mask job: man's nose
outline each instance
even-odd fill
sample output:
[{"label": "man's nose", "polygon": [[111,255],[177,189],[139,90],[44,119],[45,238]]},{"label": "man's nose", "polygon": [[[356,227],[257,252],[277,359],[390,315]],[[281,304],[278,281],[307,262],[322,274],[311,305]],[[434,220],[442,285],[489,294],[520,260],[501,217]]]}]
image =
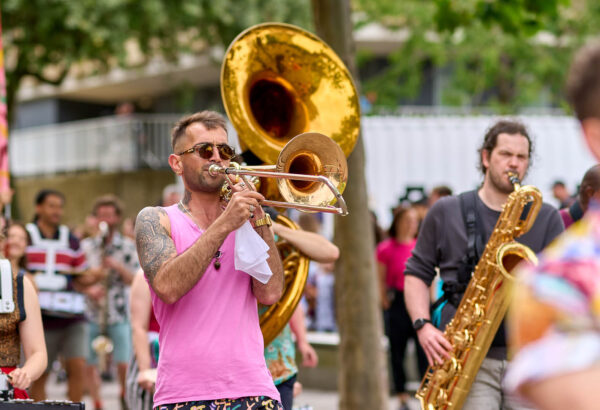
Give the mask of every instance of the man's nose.
[{"label": "man's nose", "polygon": [[212,156],[211,154],[210,161],[215,162],[219,162],[223,159],[220,157],[219,150],[216,145],[213,145]]}]

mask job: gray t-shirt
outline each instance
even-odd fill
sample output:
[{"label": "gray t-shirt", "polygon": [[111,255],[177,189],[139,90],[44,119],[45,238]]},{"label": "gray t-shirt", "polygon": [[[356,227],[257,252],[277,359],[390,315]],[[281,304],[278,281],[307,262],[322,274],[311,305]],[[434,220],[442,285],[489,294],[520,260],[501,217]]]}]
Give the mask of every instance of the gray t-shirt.
[{"label": "gray t-shirt", "polygon": [[[430,286],[436,274],[435,267],[439,268],[441,279],[445,282],[457,280],[457,272],[467,251],[467,234],[461,210],[460,201],[457,195],[443,198],[436,202],[428,212],[420,229],[416,245],[406,265],[405,275],[410,275],[418,277]],[[535,253],[539,253],[556,237],[565,229],[559,213],[555,208],[548,204],[544,203],[531,230],[515,240],[530,247]],[[501,213],[488,208],[477,195],[475,203],[479,226],[483,229],[486,244]],[[453,305],[447,303],[442,311],[441,328],[445,328],[446,324],[452,319],[456,311]],[[505,356],[505,348],[501,347],[498,352],[490,350],[490,357],[501,358]],[[494,345],[506,346],[504,340],[500,344],[495,341]]]}]

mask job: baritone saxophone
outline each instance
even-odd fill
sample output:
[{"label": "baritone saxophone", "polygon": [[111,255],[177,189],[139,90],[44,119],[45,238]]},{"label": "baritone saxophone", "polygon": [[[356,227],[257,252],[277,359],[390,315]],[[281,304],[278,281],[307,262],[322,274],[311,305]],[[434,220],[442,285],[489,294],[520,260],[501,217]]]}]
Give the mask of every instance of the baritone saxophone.
[{"label": "baritone saxophone", "polygon": [[453,347],[449,358],[442,363],[429,367],[416,394],[421,404],[422,409],[430,410],[447,409],[461,409],[476,375],[508,308],[515,280],[511,273],[515,266],[523,260],[536,264],[537,260],[533,250],[513,240],[529,231],[533,225],[542,205],[542,196],[539,190],[532,186],[521,186],[516,174],[509,172],[509,178],[515,189],[509,196],[481,257],[475,269],[454,317],[445,328],[444,335]]}]

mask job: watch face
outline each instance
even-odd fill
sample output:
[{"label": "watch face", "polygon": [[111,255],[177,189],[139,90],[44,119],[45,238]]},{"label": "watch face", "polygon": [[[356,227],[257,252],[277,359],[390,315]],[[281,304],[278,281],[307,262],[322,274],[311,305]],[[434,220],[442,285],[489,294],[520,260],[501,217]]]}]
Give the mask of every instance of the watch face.
[{"label": "watch face", "polygon": [[421,329],[425,324],[430,322],[424,319],[420,318],[416,320],[415,321],[413,325],[414,329],[417,330]]}]

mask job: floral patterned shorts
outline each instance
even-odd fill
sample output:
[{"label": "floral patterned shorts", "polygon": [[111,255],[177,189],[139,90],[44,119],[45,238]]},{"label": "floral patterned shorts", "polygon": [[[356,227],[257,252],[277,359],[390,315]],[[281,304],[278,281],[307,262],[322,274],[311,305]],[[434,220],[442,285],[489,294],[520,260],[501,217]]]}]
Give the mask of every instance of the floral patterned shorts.
[{"label": "floral patterned shorts", "polygon": [[154,410],[283,410],[283,408],[279,402],[265,396],[257,396],[253,397],[244,397],[236,399],[222,399],[202,401],[196,401],[173,404],[169,404],[157,406]]}]

